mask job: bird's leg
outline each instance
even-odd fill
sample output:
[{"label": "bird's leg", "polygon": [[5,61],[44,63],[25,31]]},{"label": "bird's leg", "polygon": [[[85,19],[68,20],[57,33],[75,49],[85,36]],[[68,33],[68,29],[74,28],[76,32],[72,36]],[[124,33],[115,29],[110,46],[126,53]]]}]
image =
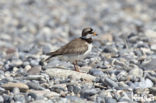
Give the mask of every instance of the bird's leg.
[{"label": "bird's leg", "polygon": [[77,60],[75,60],[74,64],[73,62],[75,71],[80,72],[80,71],[77,64]]}]

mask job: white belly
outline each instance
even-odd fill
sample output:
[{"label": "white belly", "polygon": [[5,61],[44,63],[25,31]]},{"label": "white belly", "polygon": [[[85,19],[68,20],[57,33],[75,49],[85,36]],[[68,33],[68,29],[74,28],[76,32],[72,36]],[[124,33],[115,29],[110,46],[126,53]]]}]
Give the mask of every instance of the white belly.
[{"label": "white belly", "polygon": [[71,54],[60,56],[60,59],[62,59],[66,61],[74,62],[75,60],[79,60],[83,59],[91,52],[92,48],[92,44],[88,44],[88,50],[83,54],[74,54],[76,55],[72,54]]}]

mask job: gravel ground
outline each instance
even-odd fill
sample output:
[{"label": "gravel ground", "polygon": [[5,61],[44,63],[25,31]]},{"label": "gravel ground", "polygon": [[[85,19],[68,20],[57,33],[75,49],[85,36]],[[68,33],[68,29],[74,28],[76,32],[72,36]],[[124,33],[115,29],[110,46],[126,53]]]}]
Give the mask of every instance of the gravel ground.
[{"label": "gravel ground", "polygon": [[[156,0],[63,0],[1,0],[0,3],[0,79],[0,103],[155,103],[156,101]],[[84,73],[80,73],[73,71],[73,64],[54,58],[46,65],[40,61],[46,57],[44,54],[50,51],[53,51],[68,42],[74,38],[79,37],[83,28],[89,26],[94,28],[99,35],[98,37],[94,38],[94,47],[90,55],[83,60],[79,62],[81,69]]]}]

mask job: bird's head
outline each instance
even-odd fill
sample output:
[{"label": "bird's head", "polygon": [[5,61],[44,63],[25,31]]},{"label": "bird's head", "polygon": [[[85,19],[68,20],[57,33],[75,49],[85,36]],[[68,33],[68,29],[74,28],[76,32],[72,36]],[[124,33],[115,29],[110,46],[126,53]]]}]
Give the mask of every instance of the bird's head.
[{"label": "bird's head", "polygon": [[[95,33],[91,27],[86,27],[88,28],[84,28],[82,31],[82,36],[80,37],[84,38],[88,39],[86,38],[91,38],[93,36],[97,36],[97,34]],[[90,34],[91,34],[91,35],[90,36]]]}]

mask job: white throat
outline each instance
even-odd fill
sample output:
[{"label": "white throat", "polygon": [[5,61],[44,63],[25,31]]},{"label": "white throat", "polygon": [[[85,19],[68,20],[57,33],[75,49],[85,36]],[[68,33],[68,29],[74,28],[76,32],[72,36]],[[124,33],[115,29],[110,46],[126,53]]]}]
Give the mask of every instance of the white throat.
[{"label": "white throat", "polygon": [[86,57],[91,51],[93,46],[91,42],[91,44],[86,43],[88,44],[88,49],[84,54]]}]

